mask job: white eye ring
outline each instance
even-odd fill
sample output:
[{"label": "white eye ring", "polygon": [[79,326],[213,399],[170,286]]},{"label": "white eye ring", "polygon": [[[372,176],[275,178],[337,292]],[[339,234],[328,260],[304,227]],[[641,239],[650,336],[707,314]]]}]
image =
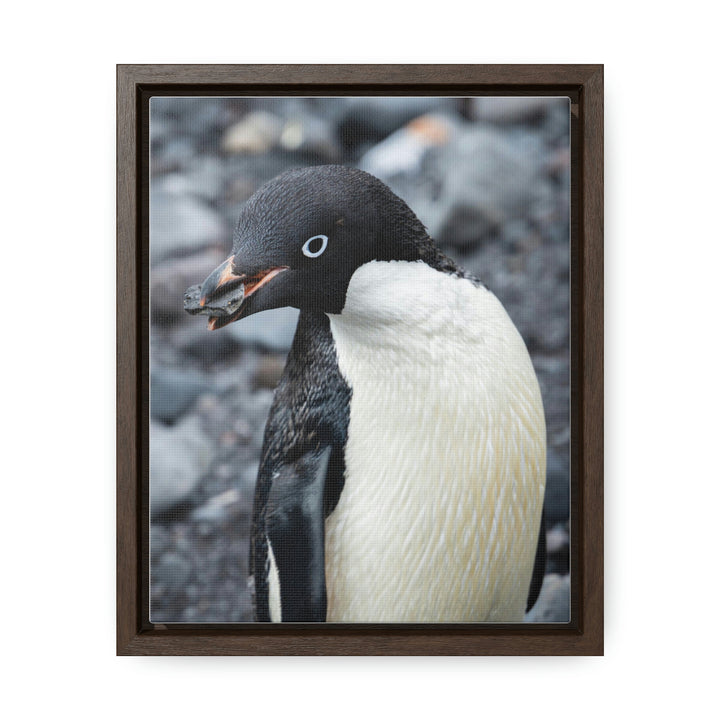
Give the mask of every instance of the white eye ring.
[{"label": "white eye ring", "polygon": [[[304,244],[302,248],[303,254],[308,257],[313,258],[320,256],[325,250],[327,246],[328,242],[328,237],[325,235],[317,235],[308,239]],[[319,239],[322,239],[322,244],[319,250],[313,252],[309,249],[312,242]]]}]

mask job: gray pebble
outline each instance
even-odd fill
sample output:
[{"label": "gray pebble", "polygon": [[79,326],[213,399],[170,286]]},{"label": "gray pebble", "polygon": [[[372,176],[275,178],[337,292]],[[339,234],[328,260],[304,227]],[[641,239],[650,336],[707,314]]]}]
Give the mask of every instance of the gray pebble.
[{"label": "gray pebble", "polygon": [[153,265],[168,257],[188,254],[213,245],[229,247],[231,235],[221,218],[210,206],[188,194],[173,194],[158,190],[152,190],[150,202],[150,258]]},{"label": "gray pebble", "polygon": [[174,426],[167,427],[158,423],[151,423],[150,440],[150,502],[151,514],[156,515],[166,512],[187,499],[196,487],[209,467],[213,452],[212,448],[197,418],[193,416]]},{"label": "gray pebble", "polygon": [[544,623],[570,622],[570,576],[566,575],[549,574],[545,576],[540,594],[533,608],[526,615],[525,620],[529,622]]}]

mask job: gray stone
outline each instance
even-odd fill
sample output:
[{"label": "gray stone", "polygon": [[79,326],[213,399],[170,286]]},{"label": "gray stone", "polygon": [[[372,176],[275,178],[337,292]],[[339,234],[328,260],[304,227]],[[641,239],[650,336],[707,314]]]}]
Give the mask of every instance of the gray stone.
[{"label": "gray stone", "polygon": [[153,265],[168,257],[186,255],[207,247],[215,245],[229,250],[231,234],[218,214],[211,207],[190,195],[173,193],[152,189],[150,201],[150,258]]},{"label": "gray stone", "polygon": [[259,463],[255,462],[243,466],[242,470],[239,476],[239,480],[241,491],[251,498],[253,497],[259,469]]},{"label": "gray stone", "polygon": [[191,195],[208,202],[215,202],[222,192],[223,188],[223,167],[218,157],[208,155],[192,156],[181,171],[177,169],[153,179],[153,190],[175,195]]},{"label": "gray stone", "polygon": [[438,158],[438,170],[445,179],[437,201],[426,220],[430,234],[442,243],[461,250],[466,250],[481,242],[508,221],[529,217],[537,205],[548,202],[551,195],[551,188],[543,172],[543,155],[537,145],[525,143],[523,137],[511,137],[491,127],[478,127],[460,134]]},{"label": "gray stone", "polygon": [[445,111],[452,112],[456,109],[456,101],[450,98],[414,97],[375,98],[371,97],[349,98],[342,111],[337,124],[338,137],[348,149],[366,148],[384,138],[413,119],[429,112]]},{"label": "gray stone", "polygon": [[180,554],[173,552],[168,552],[161,557],[159,561],[153,564],[153,584],[159,587],[155,590],[164,589],[168,592],[175,594],[183,591],[186,584],[192,572],[189,560]]},{"label": "gray stone", "polygon": [[207,523],[212,525],[216,525],[227,519],[236,507],[242,502],[242,498],[238,489],[231,488],[221,493],[214,496],[201,506],[193,511],[192,516],[192,520],[199,523]]},{"label": "gray stone", "polygon": [[154,364],[151,373],[150,396],[150,409],[152,418],[168,424],[174,423],[180,419],[184,413],[192,407],[198,396],[210,389],[210,384],[204,376],[194,371],[174,369]]},{"label": "gray stone", "polygon": [[249,113],[239,121],[231,126],[225,131],[222,142],[222,149],[229,154],[245,154],[258,155],[266,152],[278,144],[281,138],[283,127],[283,122],[279,117],[269,112],[259,110]]},{"label": "gray stone", "polygon": [[556,525],[548,530],[546,536],[547,545],[546,546],[546,574],[557,573],[563,575],[569,573],[569,535],[567,527],[563,524]]},{"label": "gray stone", "polygon": [[261,312],[242,319],[227,326],[226,330],[238,344],[249,346],[256,346],[273,351],[287,351],[291,346],[297,323],[299,311],[293,308],[281,308]]},{"label": "gray stone", "polygon": [[170,139],[162,144],[161,149],[157,154],[157,162],[152,162],[151,167],[152,173],[161,170],[176,170],[182,167],[191,160],[195,153],[194,143],[191,138],[184,136],[178,136]]},{"label": "gray stone", "polygon": [[166,512],[187,499],[195,489],[208,469],[212,458],[212,447],[205,435],[196,417],[191,417],[176,426],[168,427],[158,423],[151,423],[150,434],[150,502],[151,514],[156,515]]},{"label": "gray stone", "polygon": [[167,141],[171,136],[173,131],[173,127],[170,121],[151,112],[151,116],[149,128],[150,134],[150,140],[154,150],[157,152],[157,147],[167,142]]},{"label": "gray stone", "polygon": [[212,331],[208,329],[207,319],[203,317],[193,317],[187,316],[187,320],[176,328],[172,335],[172,342],[178,354],[189,358],[193,358],[208,366],[216,366],[231,363],[237,356],[239,347],[229,330],[233,325],[228,326],[217,331]]},{"label": "gray stone", "polygon": [[544,579],[540,594],[535,605],[525,617],[526,622],[544,623],[570,622],[570,575],[547,574]]},{"label": "gray stone", "polygon": [[567,529],[561,525],[556,525],[547,532],[546,546],[548,554],[556,553],[560,551],[569,544],[569,537]]},{"label": "gray stone", "polygon": [[150,550],[152,558],[157,558],[163,555],[166,551],[170,549],[172,544],[170,533],[167,528],[159,524],[153,524],[150,528]]},{"label": "gray stone", "polygon": [[330,122],[325,118],[304,113],[290,115],[283,126],[280,138],[280,146],[288,152],[301,153],[309,159],[324,163],[335,163],[341,161],[341,151],[335,142],[333,128]]},{"label": "gray stone", "polygon": [[441,147],[447,144],[456,132],[457,122],[450,117],[437,114],[429,114],[418,117],[369,149],[359,161],[358,167],[387,182],[398,175],[416,175],[420,173],[423,160],[431,149]]},{"label": "gray stone", "polygon": [[231,121],[232,115],[228,107],[228,101],[223,98],[199,97],[153,97],[151,101],[151,121],[160,118],[173,121],[178,132],[200,138],[212,137]]}]

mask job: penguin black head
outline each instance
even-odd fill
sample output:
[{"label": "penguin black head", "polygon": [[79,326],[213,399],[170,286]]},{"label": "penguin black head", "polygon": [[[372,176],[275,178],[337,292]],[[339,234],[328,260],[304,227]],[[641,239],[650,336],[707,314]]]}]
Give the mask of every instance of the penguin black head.
[{"label": "penguin black head", "polygon": [[373,260],[427,260],[437,253],[424,227],[409,207],[377,178],[357,169],[332,165],[304,168],[285,172],[261,187],[248,201],[242,210],[234,233],[232,255],[200,284],[189,289],[184,297],[187,312],[211,315],[209,327],[214,330],[246,316],[264,310],[288,306],[311,312],[338,313],[342,311],[350,278],[360,266]]}]

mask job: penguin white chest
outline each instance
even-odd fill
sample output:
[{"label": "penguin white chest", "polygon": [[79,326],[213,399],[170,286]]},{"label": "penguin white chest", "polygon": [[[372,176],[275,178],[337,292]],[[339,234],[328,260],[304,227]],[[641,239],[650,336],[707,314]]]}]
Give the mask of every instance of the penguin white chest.
[{"label": "penguin white chest", "polygon": [[533,566],[545,486],[545,423],[537,379],[523,341],[497,299],[489,291],[418,262],[372,262],[360,267],[351,278],[342,315],[329,315],[340,371],[352,389],[345,459],[345,485],[337,506],[326,522],[326,575],[329,622],[415,622],[522,621]]}]

